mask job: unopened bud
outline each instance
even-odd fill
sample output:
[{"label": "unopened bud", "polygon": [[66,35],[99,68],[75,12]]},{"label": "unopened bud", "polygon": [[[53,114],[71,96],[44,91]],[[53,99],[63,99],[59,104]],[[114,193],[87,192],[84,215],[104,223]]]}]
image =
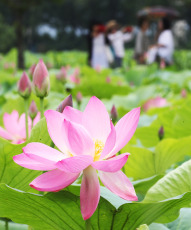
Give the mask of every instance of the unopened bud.
[{"label": "unopened bud", "polygon": [[28,76],[24,71],[18,83],[18,91],[20,95],[24,98],[28,98],[30,96],[31,92],[31,84],[30,80]]},{"label": "unopened bud", "polygon": [[35,100],[33,100],[30,105],[29,110],[29,116],[31,117],[32,121],[36,116],[38,112],[38,110],[35,102],[33,101]]},{"label": "unopened bud", "polygon": [[111,118],[113,122],[116,122],[118,117],[117,109],[116,109],[115,105],[113,105],[111,111]]},{"label": "unopened bud", "polygon": [[182,98],[186,98],[187,97],[187,93],[186,89],[182,89],[181,94]]},{"label": "unopened bud", "polygon": [[164,136],[164,130],[163,126],[161,126],[158,132],[158,136],[160,140],[162,140]]},{"label": "unopened bud", "polygon": [[48,95],[50,87],[50,83],[48,71],[43,61],[44,60],[40,60],[36,67],[34,71],[33,78],[33,83],[35,92],[37,97],[43,98],[44,97]]},{"label": "unopened bud", "polygon": [[111,83],[111,78],[112,77],[108,76],[106,78],[106,83]]},{"label": "unopened bud", "polygon": [[63,112],[66,106],[74,107],[73,106],[73,104],[72,95],[70,95],[64,99],[57,108],[56,111],[60,112],[61,114]]},{"label": "unopened bud", "polygon": [[60,71],[56,76],[57,79],[63,82],[65,82],[67,78],[67,71],[65,67],[62,67]]},{"label": "unopened bud", "polygon": [[32,75],[34,74],[34,71],[36,67],[36,64],[34,64],[30,67],[29,72],[29,74]]},{"label": "unopened bud", "polygon": [[82,96],[81,92],[78,92],[76,96],[76,100],[79,106],[81,104],[83,96]]},{"label": "unopened bud", "polygon": [[164,69],[166,66],[165,61],[163,60],[161,60],[160,65],[160,69]]}]

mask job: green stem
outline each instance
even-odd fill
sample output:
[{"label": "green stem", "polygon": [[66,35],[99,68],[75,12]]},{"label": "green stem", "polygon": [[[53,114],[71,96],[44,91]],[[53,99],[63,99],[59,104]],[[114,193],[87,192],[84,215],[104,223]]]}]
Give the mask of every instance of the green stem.
[{"label": "green stem", "polygon": [[85,221],[86,230],[91,230],[91,223],[90,218],[86,220]]},{"label": "green stem", "polygon": [[40,105],[41,119],[42,119],[44,115],[44,98],[42,97],[40,97]]},{"label": "green stem", "polygon": [[54,148],[55,146],[54,142],[52,141],[50,145],[50,147]]},{"label": "green stem", "polygon": [[5,230],[8,230],[9,228],[8,223],[8,219],[5,219]]},{"label": "green stem", "polygon": [[28,132],[28,98],[23,99],[25,100],[25,122],[26,136],[26,140],[28,140],[29,133]]},{"label": "green stem", "polygon": [[34,119],[32,119],[31,130],[33,127]]}]

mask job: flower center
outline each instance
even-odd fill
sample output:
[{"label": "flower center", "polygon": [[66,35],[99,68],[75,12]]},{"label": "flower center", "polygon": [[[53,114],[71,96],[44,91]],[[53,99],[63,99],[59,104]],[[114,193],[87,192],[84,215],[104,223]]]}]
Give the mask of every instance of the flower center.
[{"label": "flower center", "polygon": [[104,143],[102,141],[98,140],[96,140],[95,143],[95,150],[94,161],[98,161],[100,157],[101,153],[102,152],[104,147]]}]

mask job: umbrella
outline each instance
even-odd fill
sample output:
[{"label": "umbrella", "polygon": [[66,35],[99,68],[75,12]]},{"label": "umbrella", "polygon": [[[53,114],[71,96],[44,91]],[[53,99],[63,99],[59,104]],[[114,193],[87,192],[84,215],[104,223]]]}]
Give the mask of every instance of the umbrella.
[{"label": "umbrella", "polygon": [[153,19],[156,18],[168,17],[172,18],[176,18],[180,16],[179,12],[171,8],[161,7],[163,6],[159,6],[155,7],[148,7],[143,9],[139,11],[138,10],[137,17],[148,17]]}]

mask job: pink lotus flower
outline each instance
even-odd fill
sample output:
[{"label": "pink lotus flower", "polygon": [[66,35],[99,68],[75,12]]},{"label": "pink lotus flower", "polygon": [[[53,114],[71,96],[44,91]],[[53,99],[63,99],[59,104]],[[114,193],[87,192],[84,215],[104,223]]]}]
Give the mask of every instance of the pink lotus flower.
[{"label": "pink lotus flower", "polygon": [[[137,199],[133,186],[124,173],[120,170],[126,162],[130,153],[125,153],[120,155],[116,155],[127,143],[133,135],[136,129],[138,123],[140,112],[140,108],[134,109],[120,119],[115,128],[110,119],[109,115],[103,103],[95,97],[92,97],[86,107],[84,112],[79,111],[71,107],[66,107],[63,113],[50,110],[46,111],[45,114],[49,135],[59,150],[52,148],[41,143],[30,143],[24,148],[22,154],[14,156],[14,161],[18,164],[28,169],[48,171],[38,177],[31,182],[30,186],[40,191],[48,191],[53,192],[58,191],[70,185],[83,173],[80,195],[81,212],[84,219],[90,218],[96,209],[100,198],[100,188],[98,176],[102,182],[109,190],[126,200],[133,201]],[[97,175],[97,170],[100,173]]]},{"label": "pink lotus flower", "polygon": [[79,83],[80,85],[80,77],[73,74],[73,75],[70,76],[70,81],[78,85]]},{"label": "pink lotus flower", "polygon": [[44,60],[40,60],[36,67],[34,71],[33,78],[33,83],[36,95],[38,96],[36,97],[42,97],[40,98],[47,96],[49,92],[50,86],[49,74],[47,69],[43,61]]},{"label": "pink lotus flower", "polygon": [[[26,137],[25,122],[25,114],[22,114],[19,119],[19,115],[17,111],[15,109],[11,114],[5,113],[3,117],[3,121],[5,129],[1,127],[0,128],[0,137],[9,140],[13,143],[16,144],[20,144],[26,141]],[[40,114],[39,112],[33,122],[34,126],[40,119]],[[28,118],[29,123],[28,124],[29,135],[30,135],[32,122],[30,118]]]},{"label": "pink lotus flower", "polygon": [[31,84],[30,80],[28,76],[24,71],[19,81],[18,82],[18,91],[20,95],[24,98],[28,98],[30,95],[32,90],[31,88]]},{"label": "pink lotus flower", "polygon": [[158,97],[151,99],[150,99],[143,105],[143,109],[145,112],[152,108],[158,108],[167,106],[168,104],[165,98],[162,98],[158,96]]}]

